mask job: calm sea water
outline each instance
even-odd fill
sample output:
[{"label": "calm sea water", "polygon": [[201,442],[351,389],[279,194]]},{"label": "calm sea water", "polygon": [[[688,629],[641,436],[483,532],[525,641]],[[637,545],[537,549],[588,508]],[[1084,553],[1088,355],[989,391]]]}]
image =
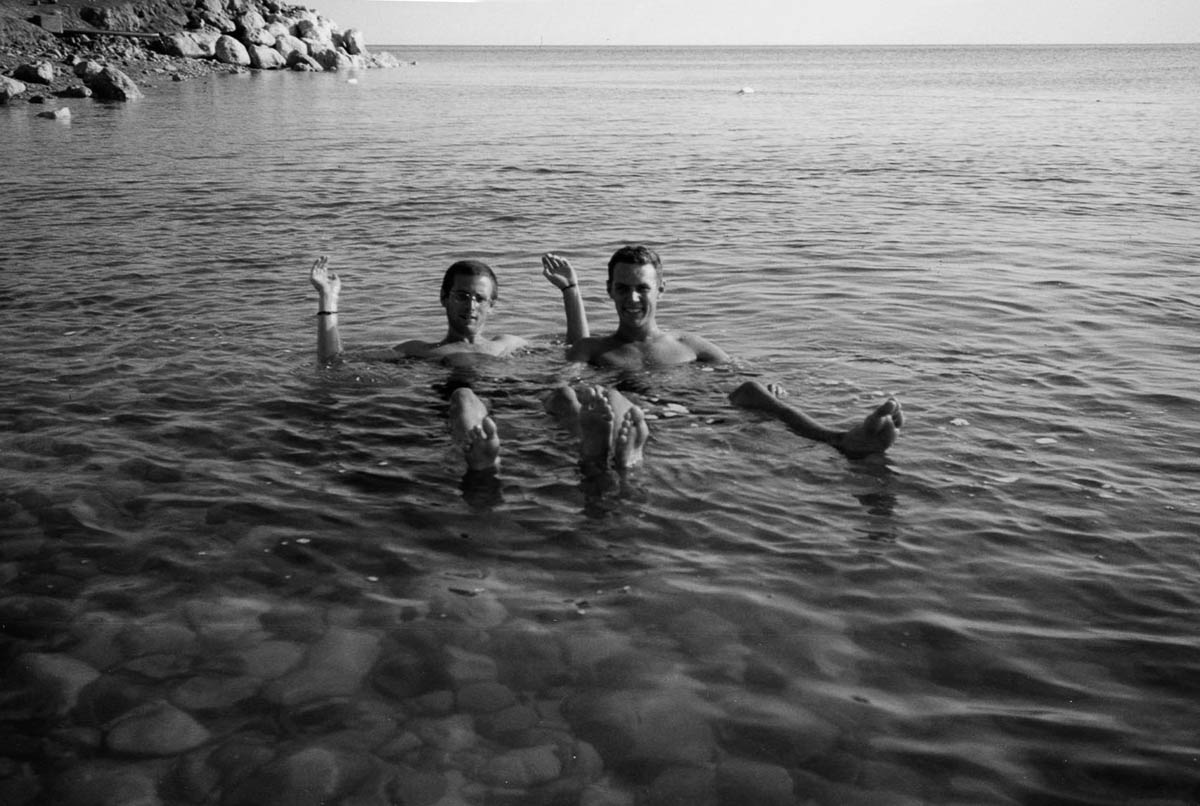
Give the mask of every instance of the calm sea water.
[{"label": "calm sea water", "polygon": [[[0,769],[7,802],[82,802],[83,781],[133,782],[167,803],[300,802],[288,763],[317,750],[342,760],[324,802],[402,803],[395,789],[418,777],[447,803],[810,803],[1103,804],[1200,802],[1200,560],[1197,227],[1200,222],[1200,49],[1193,47],[868,49],[394,49],[410,66],[358,76],[254,74],[169,85],[136,105],[74,104],[70,125],[35,118],[29,107],[0,108],[0,299],[6,313],[0,453],[0,661],[4,664]],[[539,253],[559,250],[578,266],[596,332],[615,324],[602,284],[606,257],[627,241],[653,244],[665,259],[664,325],[705,334],[736,357],[728,368],[683,367],[624,378],[562,365],[560,296],[540,277]],[[344,278],[343,335],[353,349],[442,333],[436,283],[451,260],[476,256],[498,267],[502,295],[492,328],[533,338],[531,354],[462,374],[422,363],[316,366],[309,264],[324,252]],[[622,385],[656,417],[644,467],[607,492],[581,485],[571,441],[539,413],[542,389],[571,376]],[[725,401],[747,377],[782,383],[819,420],[850,424],[888,393],[901,398],[909,420],[886,460],[851,463]],[[444,428],[446,389],[467,382],[492,406],[505,446],[498,486],[467,485]],[[519,751],[576,741],[600,753],[589,770],[496,775]],[[495,705],[469,701],[464,662],[502,690]],[[373,779],[345,759],[371,759]]]}]

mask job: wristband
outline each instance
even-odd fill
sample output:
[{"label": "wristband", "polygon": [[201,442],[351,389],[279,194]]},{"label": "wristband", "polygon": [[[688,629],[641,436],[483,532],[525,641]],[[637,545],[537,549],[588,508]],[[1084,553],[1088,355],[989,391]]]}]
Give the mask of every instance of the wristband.
[{"label": "wristband", "polygon": [[337,315],[338,311],[318,311],[316,315],[319,316],[324,316]]},{"label": "wristband", "polygon": [[577,283],[572,283],[562,287],[561,291],[565,291],[571,288],[573,288],[577,287]]}]

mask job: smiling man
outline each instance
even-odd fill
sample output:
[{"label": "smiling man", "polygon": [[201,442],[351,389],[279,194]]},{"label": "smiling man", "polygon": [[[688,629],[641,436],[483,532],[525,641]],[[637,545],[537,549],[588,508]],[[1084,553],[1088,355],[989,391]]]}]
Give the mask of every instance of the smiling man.
[{"label": "smiling man", "polygon": [[[730,360],[725,352],[701,337],[687,333],[672,334],[659,328],[656,321],[658,302],[665,288],[658,254],[645,246],[624,246],[609,260],[607,290],[616,308],[619,323],[616,332],[606,337],[590,337],[576,272],[566,259],[551,253],[543,255],[543,275],[562,292],[567,319],[567,357],[571,360],[627,370],[695,362],[721,363]],[[857,459],[885,452],[894,442],[904,419],[899,402],[891,397],[859,423],[846,429],[827,428],[796,406],[782,401],[787,392],[777,385],[748,381],[734,390],[729,399],[739,407],[763,412],[779,420],[802,437],[830,444],[849,458]],[[622,421],[620,401],[613,401],[614,415],[607,416],[616,426],[635,436],[625,441],[636,446],[632,453],[638,461],[648,433],[642,424]],[[570,415],[580,411],[581,404],[571,389],[559,388],[544,401],[548,411]],[[645,417],[638,411],[639,422]]]},{"label": "smiling man", "polygon": [[568,319],[568,359],[603,366],[635,370],[647,367],[695,362],[721,363],[729,360],[726,353],[702,337],[688,333],[672,333],[661,329],[656,319],[659,300],[665,289],[660,258],[652,249],[640,245],[623,247],[615,252],[608,264],[607,292],[615,307],[618,318],[618,328],[611,336],[593,337],[589,334],[575,270],[565,258],[552,254],[543,255],[543,275],[562,291]]}]

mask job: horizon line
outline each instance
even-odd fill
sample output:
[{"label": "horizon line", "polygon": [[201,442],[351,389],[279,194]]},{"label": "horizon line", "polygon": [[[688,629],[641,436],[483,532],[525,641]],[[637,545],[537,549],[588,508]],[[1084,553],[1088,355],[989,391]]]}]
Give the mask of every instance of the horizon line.
[{"label": "horizon line", "polygon": [[[633,48],[637,47],[658,48],[782,48],[805,47],[842,47],[931,48],[940,47],[953,48],[976,47],[1102,47],[1125,46],[1200,46],[1200,40],[1192,41],[1074,41],[1052,42],[923,42],[913,43],[891,42],[755,43],[624,43],[568,42],[546,43],[540,42],[518,43],[440,42],[384,43],[369,46],[374,48],[395,47],[493,47],[546,48],[558,47]],[[474,0],[450,0],[460,2]]]}]

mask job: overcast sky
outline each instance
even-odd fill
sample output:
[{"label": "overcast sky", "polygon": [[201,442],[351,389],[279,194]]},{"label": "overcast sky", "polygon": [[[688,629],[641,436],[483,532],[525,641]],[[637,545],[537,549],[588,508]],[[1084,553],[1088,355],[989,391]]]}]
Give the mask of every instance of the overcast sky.
[{"label": "overcast sky", "polygon": [[661,44],[905,44],[1193,42],[1200,42],[1200,0],[364,0],[301,0],[346,28],[362,28],[369,44],[634,45]]}]

